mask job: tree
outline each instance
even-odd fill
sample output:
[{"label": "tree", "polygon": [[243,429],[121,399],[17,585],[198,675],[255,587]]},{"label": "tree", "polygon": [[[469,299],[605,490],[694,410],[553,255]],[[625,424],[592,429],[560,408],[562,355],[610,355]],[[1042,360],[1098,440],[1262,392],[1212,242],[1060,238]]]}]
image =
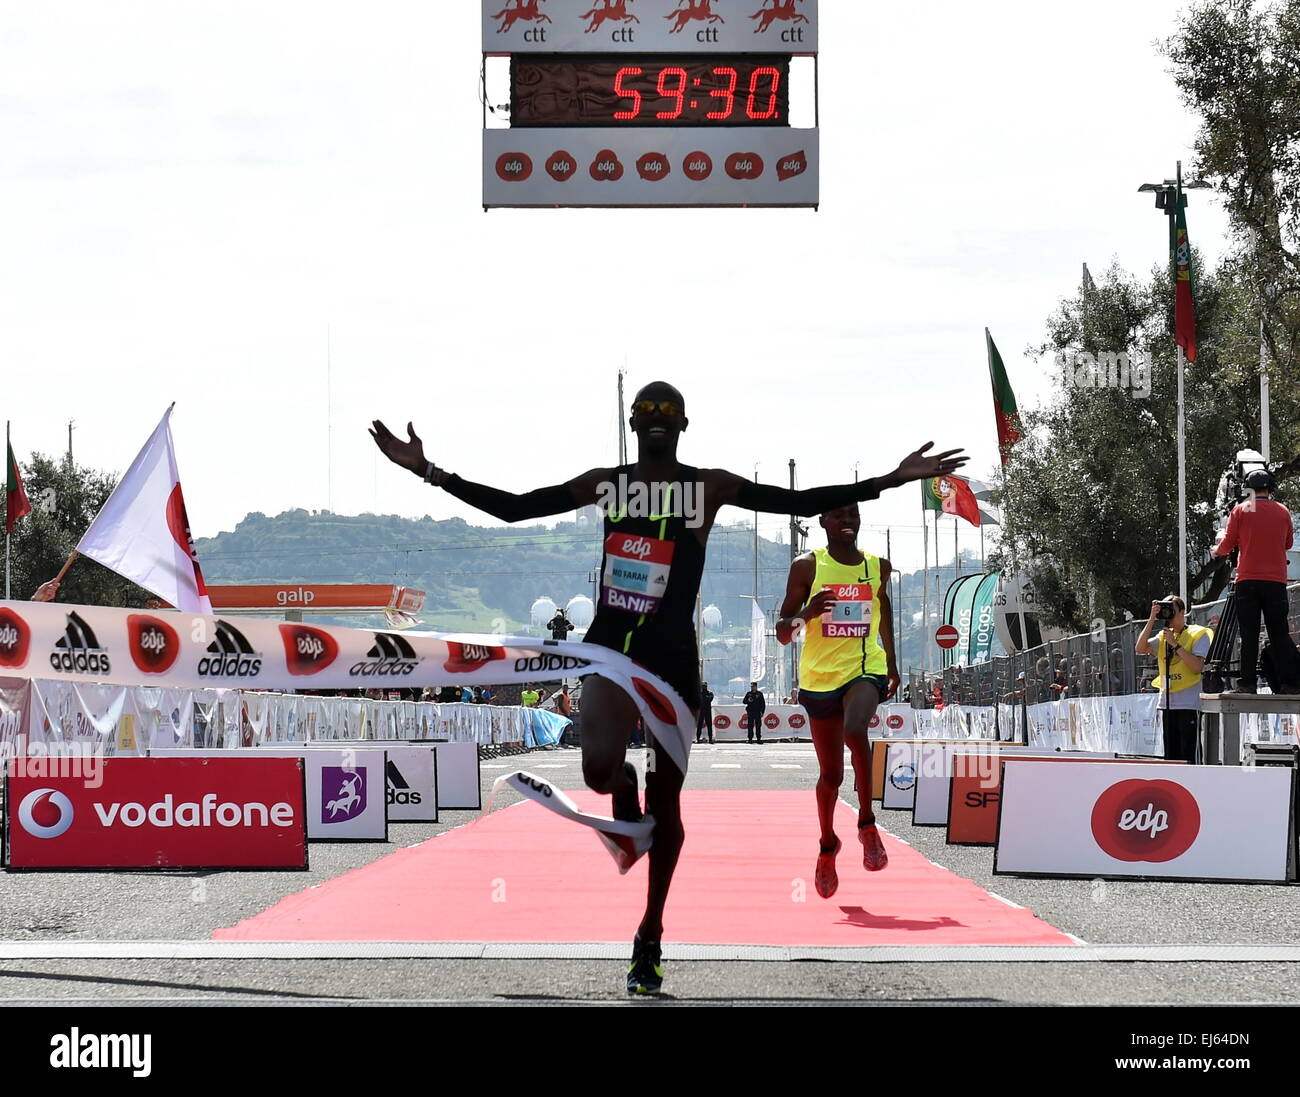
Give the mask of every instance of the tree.
[{"label": "tree", "polygon": [[1278,478],[1285,481],[1300,474],[1300,168],[1300,0],[1284,0],[1261,7],[1252,0],[1214,0],[1189,10],[1163,49],[1173,64],[1172,74],[1187,106],[1200,117],[1194,173],[1213,184],[1222,196],[1240,247],[1233,261],[1243,338],[1224,362],[1242,381],[1255,378],[1261,329],[1269,362],[1272,446]]},{"label": "tree", "polygon": [[[68,458],[57,460],[35,453],[24,468],[24,480],[34,511],[18,522],[11,537],[11,589],[16,598],[29,598],[41,583],[56,576],[116,485],[116,479],[110,474],[73,464]],[[64,579],[57,600],[73,604],[141,607],[153,596],[125,578],[87,558],[78,558]]]},{"label": "tree", "polygon": [[[1145,283],[1113,265],[1094,286],[1063,302],[1047,324],[1047,340],[1029,352],[1038,361],[1048,358],[1056,376],[1052,401],[1024,415],[1025,437],[1012,448],[1005,471],[1003,551],[1032,576],[1036,595],[1050,624],[1082,631],[1098,616],[1112,622],[1127,612],[1143,615],[1151,600],[1177,588],[1177,501],[1175,351],[1170,335],[1172,288],[1166,267],[1157,267]],[[1231,382],[1221,356],[1240,336],[1242,288],[1239,268],[1230,265],[1198,281],[1199,356],[1185,374],[1189,561],[1205,559],[1213,541],[1217,482],[1237,450],[1252,442],[1254,407],[1249,387]],[[1227,579],[1219,565],[1191,569],[1191,588]]]}]

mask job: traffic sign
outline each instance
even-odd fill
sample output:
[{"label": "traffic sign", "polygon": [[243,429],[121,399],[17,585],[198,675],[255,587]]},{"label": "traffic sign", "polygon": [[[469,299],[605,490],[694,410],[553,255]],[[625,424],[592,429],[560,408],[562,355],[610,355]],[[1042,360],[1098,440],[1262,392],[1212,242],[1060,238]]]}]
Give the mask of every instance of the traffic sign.
[{"label": "traffic sign", "polygon": [[959,640],[959,633],[956,627],[949,624],[945,624],[937,629],[935,636],[935,640],[941,648],[948,649],[955,647]]}]

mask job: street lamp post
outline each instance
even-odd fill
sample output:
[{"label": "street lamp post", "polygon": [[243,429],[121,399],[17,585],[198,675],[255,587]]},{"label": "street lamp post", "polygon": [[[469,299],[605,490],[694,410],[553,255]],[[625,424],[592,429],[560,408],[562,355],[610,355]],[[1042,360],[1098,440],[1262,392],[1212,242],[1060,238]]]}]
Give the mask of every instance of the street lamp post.
[{"label": "street lamp post", "polygon": [[[1176,347],[1177,417],[1177,444],[1179,592],[1185,605],[1188,599],[1187,578],[1185,422],[1184,407],[1184,351],[1181,345]],[[1174,263],[1177,247],[1177,214],[1187,206],[1187,197],[1183,190],[1190,188],[1206,188],[1209,184],[1199,183],[1183,184],[1181,172],[1181,161],[1177,161],[1175,179],[1167,179],[1160,183],[1145,183],[1138,188],[1139,192],[1155,192],[1155,207],[1167,216],[1169,224],[1170,262]]]}]

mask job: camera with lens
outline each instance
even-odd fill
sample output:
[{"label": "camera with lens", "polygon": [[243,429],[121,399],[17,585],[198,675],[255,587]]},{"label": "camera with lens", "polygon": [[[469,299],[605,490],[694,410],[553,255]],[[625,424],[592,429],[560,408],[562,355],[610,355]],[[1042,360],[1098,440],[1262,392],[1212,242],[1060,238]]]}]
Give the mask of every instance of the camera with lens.
[{"label": "camera with lens", "polygon": [[1176,602],[1171,598],[1157,601],[1157,620],[1164,622],[1172,621],[1176,617],[1178,608]]}]

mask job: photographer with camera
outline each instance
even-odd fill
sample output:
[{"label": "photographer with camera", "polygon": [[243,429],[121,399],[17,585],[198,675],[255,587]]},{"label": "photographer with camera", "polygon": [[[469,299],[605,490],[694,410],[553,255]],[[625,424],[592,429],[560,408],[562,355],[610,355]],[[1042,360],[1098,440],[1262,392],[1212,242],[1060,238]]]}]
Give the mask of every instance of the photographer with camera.
[{"label": "photographer with camera", "polygon": [[[1195,765],[1199,736],[1198,718],[1201,706],[1201,671],[1214,634],[1206,627],[1187,624],[1185,602],[1174,594],[1164,599],[1152,602],[1149,620],[1138,638],[1135,648],[1138,655],[1156,653],[1159,673],[1151,685],[1160,691],[1165,760],[1181,760]],[[1151,634],[1158,620],[1163,623],[1155,644],[1151,644]]]},{"label": "photographer with camera", "polygon": [[1239,549],[1235,581],[1235,603],[1241,642],[1241,675],[1238,688],[1228,693],[1256,694],[1261,614],[1268,634],[1274,669],[1281,684],[1278,693],[1300,693],[1300,656],[1289,634],[1287,615],[1287,551],[1293,544],[1293,521],[1286,507],[1270,497],[1274,482],[1270,473],[1261,467],[1244,477],[1249,496],[1232,509],[1225,532],[1212,555],[1227,556]]}]

